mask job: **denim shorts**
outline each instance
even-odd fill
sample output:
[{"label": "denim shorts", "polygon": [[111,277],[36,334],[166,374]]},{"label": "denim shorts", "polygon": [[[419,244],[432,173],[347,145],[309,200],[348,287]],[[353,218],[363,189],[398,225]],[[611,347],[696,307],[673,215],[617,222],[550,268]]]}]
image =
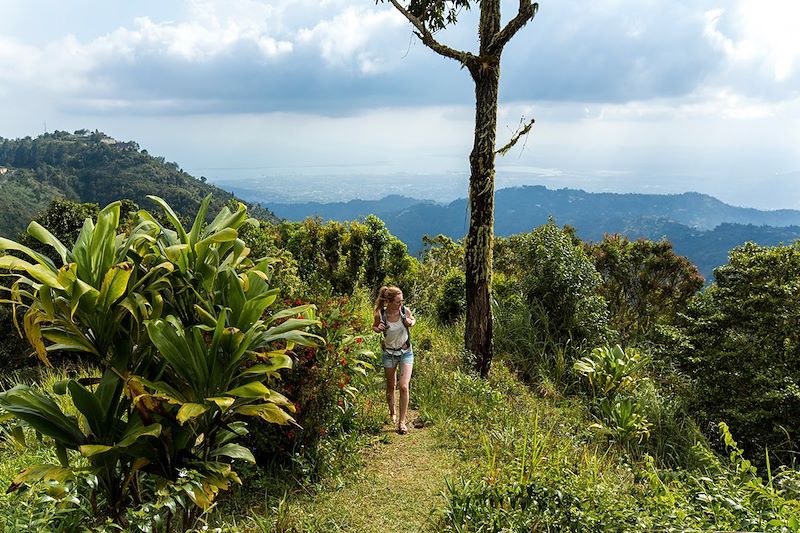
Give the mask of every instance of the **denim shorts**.
[{"label": "denim shorts", "polygon": [[409,348],[407,351],[392,351],[390,352],[384,349],[382,353],[382,364],[384,368],[397,368],[398,364],[407,365],[412,365],[414,360],[413,350]]}]

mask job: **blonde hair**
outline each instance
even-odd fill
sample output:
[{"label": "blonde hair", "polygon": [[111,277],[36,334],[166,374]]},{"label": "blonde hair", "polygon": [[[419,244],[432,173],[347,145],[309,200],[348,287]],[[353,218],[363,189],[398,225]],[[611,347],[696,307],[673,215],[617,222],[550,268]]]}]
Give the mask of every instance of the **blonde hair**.
[{"label": "blonde hair", "polygon": [[380,290],[376,299],[375,304],[375,310],[378,311],[382,310],[386,305],[388,303],[392,301],[397,295],[402,293],[401,289],[395,286],[383,286]]}]

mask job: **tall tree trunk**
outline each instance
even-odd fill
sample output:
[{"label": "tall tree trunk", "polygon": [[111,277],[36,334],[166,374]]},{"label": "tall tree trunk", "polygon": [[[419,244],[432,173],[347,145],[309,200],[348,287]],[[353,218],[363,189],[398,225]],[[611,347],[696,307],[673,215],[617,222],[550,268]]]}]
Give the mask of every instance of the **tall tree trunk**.
[{"label": "tall tree trunk", "polygon": [[468,353],[475,358],[475,368],[484,379],[488,375],[493,355],[492,346],[492,321],[490,297],[492,270],[492,259],[494,208],[495,154],[500,54],[488,54],[488,39],[498,31],[500,22],[499,0],[481,2],[480,36],[481,40],[481,55],[467,65],[475,83],[476,105],[474,146],[470,156],[470,178],[469,191],[470,223],[466,243],[465,265],[466,275],[466,314],[465,347]]},{"label": "tall tree trunk", "polygon": [[[474,146],[470,156],[471,170],[469,192],[470,224],[466,242],[466,316],[465,349],[473,357],[476,369],[484,379],[488,375],[492,359],[492,321],[490,301],[491,286],[494,202],[495,152],[500,58],[504,47],[524,25],[534,17],[539,5],[529,0],[519,0],[519,12],[501,29],[500,0],[410,0],[404,3],[399,0],[387,0],[415,27],[415,33],[424,44],[440,55],[457,61],[469,70],[475,83],[476,103]],[[478,55],[454,49],[437,41],[432,33],[454,23],[459,12],[471,5],[480,5],[479,35],[480,51]],[[506,152],[532,125],[532,121],[501,150]]]}]

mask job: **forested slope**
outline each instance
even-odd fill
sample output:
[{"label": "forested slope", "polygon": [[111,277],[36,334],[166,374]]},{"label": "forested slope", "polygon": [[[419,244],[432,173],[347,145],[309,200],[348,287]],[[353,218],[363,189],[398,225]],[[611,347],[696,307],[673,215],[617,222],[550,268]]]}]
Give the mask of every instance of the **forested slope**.
[{"label": "forested slope", "polygon": [[[59,131],[44,134],[35,138],[9,139],[0,138],[0,209],[0,235],[15,236],[37,214],[45,209],[52,199],[59,197],[79,202],[92,202],[102,206],[119,199],[129,199],[141,206],[150,205],[146,195],[156,195],[165,199],[182,216],[194,216],[202,198],[211,192],[213,199],[210,212],[216,212],[235,196],[181,170],[177,164],[149,154],[135,142],[120,142],[98,131],[79,130],[74,133]],[[249,211],[253,216],[273,220],[274,216],[266,209],[251,205]]]}]

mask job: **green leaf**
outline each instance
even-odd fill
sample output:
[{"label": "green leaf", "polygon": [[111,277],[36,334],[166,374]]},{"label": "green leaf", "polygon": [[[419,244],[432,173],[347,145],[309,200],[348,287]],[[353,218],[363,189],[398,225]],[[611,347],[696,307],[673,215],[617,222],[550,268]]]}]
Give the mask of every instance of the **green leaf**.
[{"label": "green leaf", "polygon": [[218,433],[217,440],[218,445],[221,445],[243,436],[248,433],[246,421],[237,421],[229,424]]},{"label": "green leaf", "polygon": [[74,474],[71,469],[60,466],[38,464],[25,469],[14,478],[7,492],[12,492],[16,490],[23,484],[39,481],[55,481],[63,483],[66,480],[74,478]]},{"label": "green leaf", "polygon": [[[306,304],[294,307],[281,310],[275,313],[269,317],[269,321],[271,322],[285,318],[290,317],[296,317],[316,308],[313,304]],[[318,324],[319,324],[319,321],[314,321]]]},{"label": "green leaf", "polygon": [[60,242],[52,233],[35,221],[32,221],[27,228],[28,233],[39,241],[52,247],[60,256],[63,264],[67,264],[68,251],[65,245]]},{"label": "green leaf", "polygon": [[0,269],[17,270],[23,270],[39,282],[61,290],[66,289],[59,282],[56,269],[45,266],[41,264],[32,264],[28,262],[10,255],[0,256]]},{"label": "green leaf", "polygon": [[71,334],[61,329],[51,328],[47,328],[42,331],[42,336],[55,344],[48,347],[49,351],[59,350],[64,351],[69,351],[85,353],[89,353],[100,356],[99,352],[93,344],[86,338],[82,335]]},{"label": "green leaf", "polygon": [[293,364],[291,357],[285,354],[273,355],[270,359],[270,364],[264,364],[264,363],[253,365],[242,372],[242,376],[257,374],[258,375],[270,375],[280,370],[292,368]]},{"label": "green leaf", "polygon": [[211,457],[225,456],[234,459],[238,459],[246,461],[255,465],[255,458],[250,450],[243,446],[233,443],[228,443],[214,450],[210,454]]},{"label": "green leaf", "polygon": [[70,392],[74,404],[78,410],[86,419],[90,429],[97,436],[105,435],[110,428],[105,419],[105,414],[103,409],[94,394],[87,389],[75,380],[71,380],[68,384],[67,387]]},{"label": "green leaf", "polygon": [[236,211],[232,213],[228,207],[224,207],[210,224],[207,229],[208,233],[216,232],[225,228],[239,228],[247,217],[247,211],[245,206],[241,203],[239,203]]},{"label": "green leaf", "polygon": [[49,398],[26,386],[18,385],[8,391],[0,394],[0,406],[6,411],[27,423],[37,431],[62,443],[67,447],[75,449],[86,442],[86,438],[75,420],[65,415],[58,406]]},{"label": "green leaf", "polygon": [[258,381],[254,381],[235,388],[224,393],[227,396],[231,396],[243,398],[259,398],[268,397],[272,392],[262,383]]},{"label": "green leaf", "polygon": [[180,408],[176,416],[176,418],[180,424],[184,424],[188,420],[195,418],[206,412],[209,408],[209,406],[195,403],[185,403]]},{"label": "green leaf", "polygon": [[102,276],[109,270],[116,258],[115,254],[116,230],[119,224],[121,202],[117,201],[106,206],[98,213],[96,225],[92,233],[89,254],[91,262],[87,266],[91,267],[91,276],[83,279],[92,279],[92,286],[98,287]]},{"label": "green leaf", "polygon": [[190,232],[188,243],[193,246],[198,242],[201,230],[206,218],[207,211],[212,198],[212,194],[208,194],[202,201],[199,208]]},{"label": "green leaf", "polygon": [[105,445],[82,445],[79,449],[81,453],[84,457],[91,457],[100,454],[105,453],[114,449],[116,447]]},{"label": "green leaf", "polygon": [[160,197],[152,195],[148,195],[147,198],[151,200],[160,206],[178,234],[180,238],[180,242],[183,244],[189,244],[188,237],[185,230],[180,221],[178,216],[169,205],[169,204]]},{"label": "green leaf", "polygon": [[82,301],[88,301],[88,307],[93,308],[96,304],[97,300],[100,296],[100,291],[79,279],[76,279],[74,283],[71,285],[72,289],[70,308],[70,318],[73,318]]},{"label": "green leaf", "polygon": [[205,400],[213,402],[224,412],[228,410],[235,402],[235,398],[229,397],[210,397]]},{"label": "green leaf", "polygon": [[118,447],[127,447],[131,445],[140,438],[146,436],[150,436],[157,437],[161,435],[162,427],[158,422],[147,426],[135,425],[125,433],[117,444]]},{"label": "green leaf", "polygon": [[50,258],[14,241],[6,238],[0,237],[0,251],[15,250],[23,253],[35,261],[39,264],[47,267],[54,271],[56,270],[56,267]]},{"label": "green leaf", "polygon": [[130,263],[125,262],[116,265],[106,272],[100,290],[98,304],[101,310],[106,310],[124,295],[126,291],[128,282],[133,272],[133,268]]},{"label": "green leaf", "polygon": [[150,339],[173,370],[191,384],[197,384],[203,382],[203,371],[200,367],[201,363],[194,357],[192,349],[189,345],[186,338],[182,335],[183,331],[176,328],[181,326],[179,321],[170,315],[166,320],[159,319],[146,321],[146,328]]},{"label": "green leaf", "polygon": [[261,339],[261,342],[265,344],[274,341],[282,340],[303,346],[317,346],[322,343],[324,343],[324,339],[318,335],[299,330],[294,330],[277,334],[271,334],[268,330]]},{"label": "green leaf", "polygon": [[275,391],[270,391],[270,395],[266,400],[271,403],[278,405],[282,407],[287,407],[290,411],[295,412],[295,407],[293,403],[287,398],[281,394]]}]

